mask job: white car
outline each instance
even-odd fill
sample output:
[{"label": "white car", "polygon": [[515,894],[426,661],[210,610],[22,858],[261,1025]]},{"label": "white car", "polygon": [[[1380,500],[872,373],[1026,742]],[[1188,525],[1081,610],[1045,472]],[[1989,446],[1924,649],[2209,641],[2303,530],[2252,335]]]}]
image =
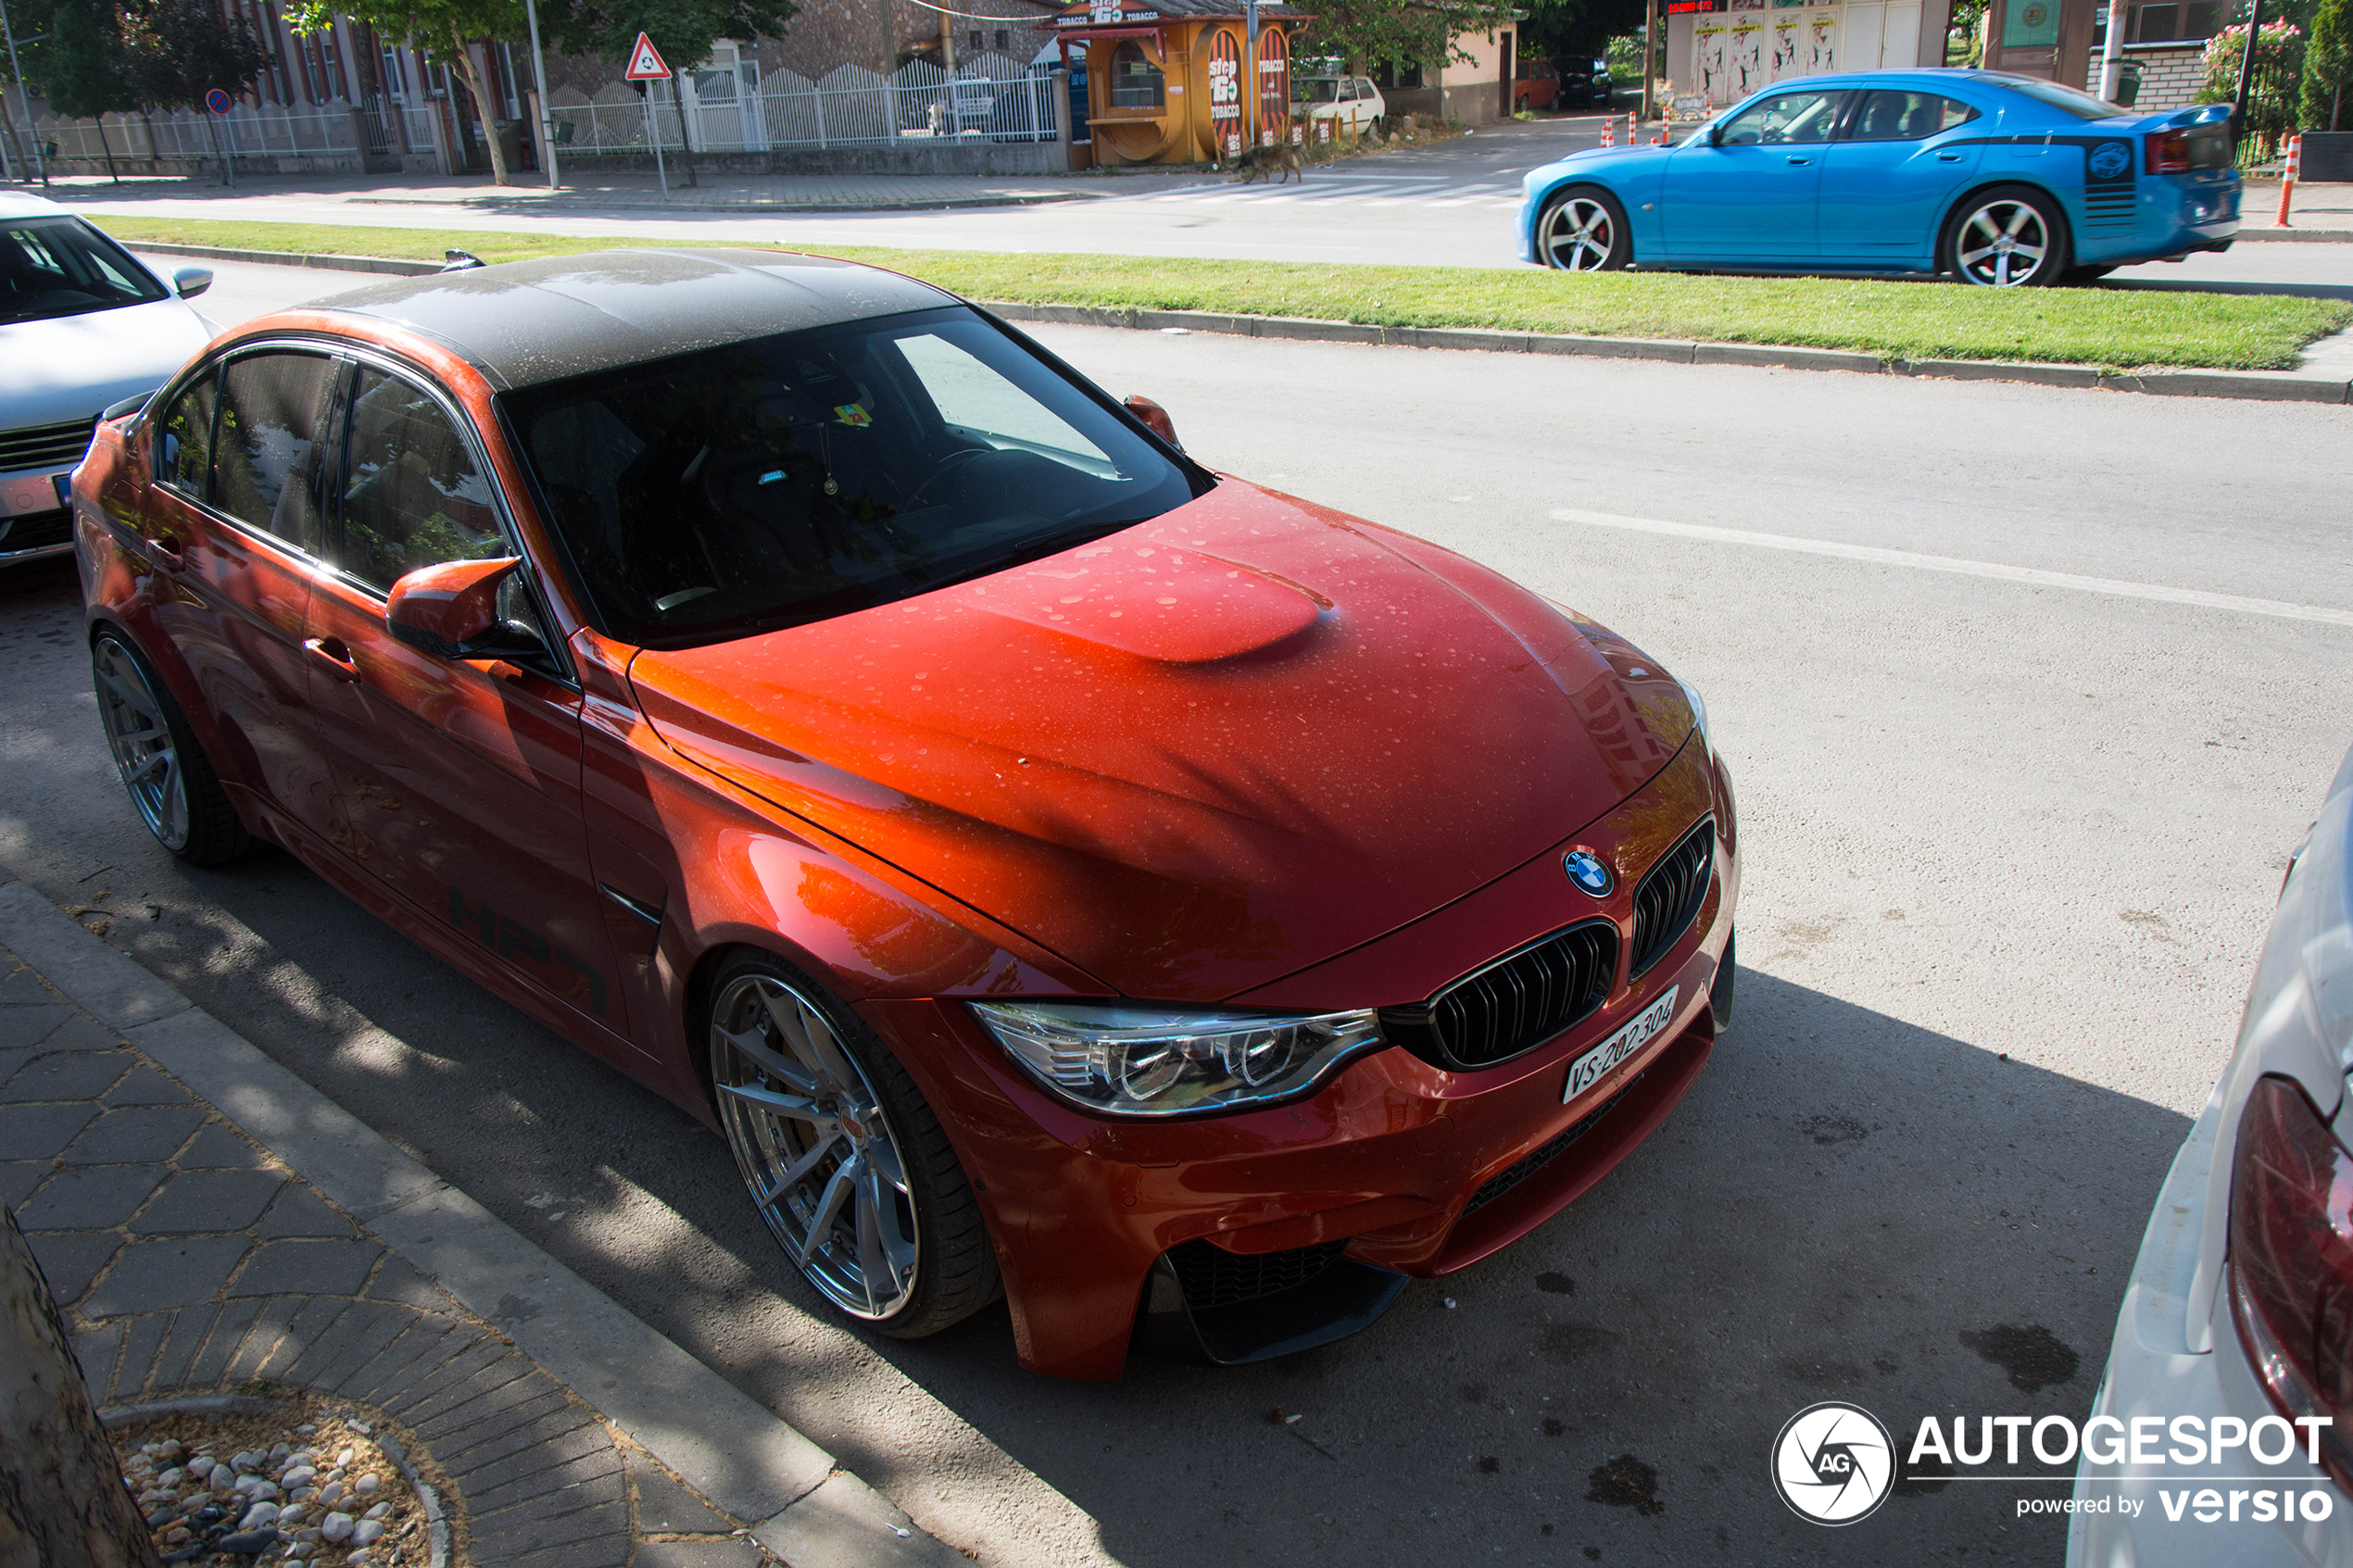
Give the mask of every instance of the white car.
[{"label": "white car", "polygon": [[1333,124],[1332,135],[1342,138],[1366,131],[1388,111],[1378,88],[1368,77],[1318,75],[1294,77],[1294,106],[1302,108],[1310,124],[1309,136],[1318,135],[1312,122],[1328,120]]},{"label": "white car", "polygon": [[81,462],[102,410],[152,392],[214,336],[217,330],[185,301],[210,286],[212,272],[198,266],[177,268],[168,282],[73,212],[41,197],[0,192],[0,567],[60,553],[71,547],[68,515],[57,481]]},{"label": "white car", "polygon": [[2353,754],[2347,754],[2307,842],[2292,862],[2245,1010],[2235,1054],[2169,1172],[2127,1286],[2107,1370],[2092,1411],[2150,1439],[2138,1464],[2104,1441],[2101,1462],[2079,1465],[2069,1539],[2069,1568],[2204,1568],[2353,1562],[2353,1154],[2346,1074],[2353,1062]]}]

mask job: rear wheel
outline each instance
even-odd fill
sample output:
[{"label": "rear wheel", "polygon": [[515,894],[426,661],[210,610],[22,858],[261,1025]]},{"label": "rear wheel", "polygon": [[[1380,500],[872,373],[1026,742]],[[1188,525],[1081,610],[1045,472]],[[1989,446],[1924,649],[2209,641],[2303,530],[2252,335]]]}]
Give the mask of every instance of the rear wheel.
[{"label": "rear wheel", "polygon": [[1001,1289],[993,1251],[976,1201],[937,1117],[887,1045],[805,975],[766,954],[744,953],[714,977],[709,1022],[709,1069],[722,1126],[756,1209],[791,1261],[831,1306],[887,1336],[911,1339],[941,1331],[995,1299]]},{"label": "rear wheel", "polygon": [[2054,199],[2029,186],[2004,186],[1979,193],[1957,208],[1947,227],[1941,260],[1959,282],[1982,286],[2048,286],[2060,281],[2067,271],[2069,248],[2064,220]]},{"label": "rear wheel", "polygon": [[165,685],[145,660],[129,643],[110,633],[99,634],[93,646],[93,679],[100,717],[118,773],[142,820],[157,841],[177,857],[198,867],[220,864],[245,854],[253,846],[214,770]]},{"label": "rear wheel", "polygon": [[1622,207],[1613,196],[1595,187],[1575,187],[1558,194],[1543,211],[1537,227],[1536,246],[1539,259],[1554,269],[1574,271],[1614,270],[1623,269],[1631,259],[1631,245]]}]

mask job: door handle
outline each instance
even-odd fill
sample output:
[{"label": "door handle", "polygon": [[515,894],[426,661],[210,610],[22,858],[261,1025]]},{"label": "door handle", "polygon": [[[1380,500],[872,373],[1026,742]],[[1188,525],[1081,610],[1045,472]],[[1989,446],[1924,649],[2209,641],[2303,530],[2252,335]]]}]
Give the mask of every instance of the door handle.
[{"label": "door handle", "polygon": [[1810,157],[1789,156],[1786,161],[1792,165],[1806,165],[1810,163]]},{"label": "door handle", "polygon": [[145,537],[145,542],[149,549],[168,565],[176,569],[183,567],[185,563],[177,540],[169,534]]},{"label": "door handle", "polygon": [[303,643],[304,651],[314,659],[325,665],[337,680],[355,683],[359,677],[355,659],[345,645],[334,639],[310,638]]},{"label": "door handle", "polygon": [[1940,153],[1936,155],[1939,161],[1953,162],[1961,161],[1961,155],[1954,153]]}]

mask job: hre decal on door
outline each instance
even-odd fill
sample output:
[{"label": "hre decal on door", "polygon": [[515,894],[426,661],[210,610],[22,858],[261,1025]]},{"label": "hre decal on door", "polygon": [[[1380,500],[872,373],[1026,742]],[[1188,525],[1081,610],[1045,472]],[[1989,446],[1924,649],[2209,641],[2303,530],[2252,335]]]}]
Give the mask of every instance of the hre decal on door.
[{"label": "hre decal on door", "polygon": [[[459,887],[449,886],[448,916],[454,925],[473,932],[484,945],[507,960],[526,960],[545,971],[551,964],[561,965],[586,982],[586,1008],[601,1019],[605,1014],[605,984],[600,972],[511,919],[497,915],[486,900],[479,907],[472,906]],[[569,998],[575,998],[580,985],[567,977],[557,980],[550,987]]]}]

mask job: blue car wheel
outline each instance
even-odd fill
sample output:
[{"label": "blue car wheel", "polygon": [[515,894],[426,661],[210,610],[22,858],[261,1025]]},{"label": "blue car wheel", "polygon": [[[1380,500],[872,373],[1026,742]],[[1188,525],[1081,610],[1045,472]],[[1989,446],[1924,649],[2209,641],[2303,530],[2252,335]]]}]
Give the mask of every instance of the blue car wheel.
[{"label": "blue car wheel", "polygon": [[1626,267],[1631,258],[1631,244],[1624,213],[1617,199],[1596,186],[1576,186],[1555,194],[1539,220],[1536,236],[1538,256],[1548,267],[1569,271],[1616,270]]},{"label": "blue car wheel", "polygon": [[2063,280],[2069,266],[2069,240],[2065,221],[2054,198],[2030,186],[2007,184],[1977,193],[1960,205],[1948,223],[1942,258],[1945,270],[1963,284],[2001,287],[2053,285]]}]

